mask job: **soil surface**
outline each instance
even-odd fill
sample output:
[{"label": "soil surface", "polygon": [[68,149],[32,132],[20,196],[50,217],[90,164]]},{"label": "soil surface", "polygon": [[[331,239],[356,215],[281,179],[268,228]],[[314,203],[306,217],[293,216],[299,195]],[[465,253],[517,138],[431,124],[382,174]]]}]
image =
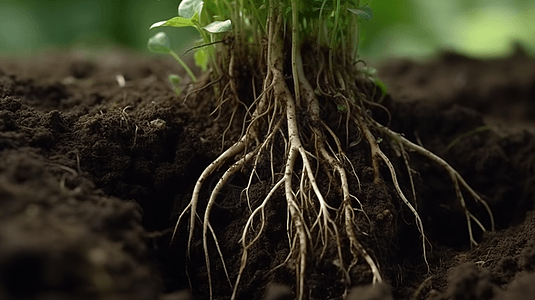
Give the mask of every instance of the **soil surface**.
[{"label": "soil surface", "polygon": [[[119,51],[96,54],[83,52],[51,53],[24,59],[0,58],[0,299],[166,299],[207,299],[207,279],[200,239],[196,239],[188,265],[186,255],[187,228],[180,229],[174,243],[169,244],[176,220],[189,201],[196,180],[204,168],[221,152],[226,119],[210,115],[213,99],[182,97],[194,88],[185,81],[182,96],[176,96],[166,77],[172,73],[182,74],[176,63],[161,57],[146,57]],[[419,210],[427,232],[429,270],[423,260],[421,240],[410,211],[397,198],[391,185],[373,186],[369,156],[357,146],[345,149],[362,181],[362,189],[353,191],[363,202],[369,217],[369,236],[362,236],[364,245],[378,263],[386,283],[367,287],[371,274],[364,263],[357,265],[352,275],[354,288],[348,291],[347,299],[431,299],[435,300],[534,299],[535,290],[535,61],[520,52],[509,58],[490,61],[473,60],[449,52],[428,63],[395,61],[383,64],[378,70],[390,93],[383,101],[391,116],[389,127],[446,159],[491,206],[497,227],[494,232],[475,231],[479,246],[470,248],[466,222],[447,173],[422,157],[411,153]],[[272,201],[267,210],[267,230],[252,250],[238,299],[292,299],[294,276],[290,270],[268,271],[284,261],[288,253],[285,208]],[[248,177],[238,173],[223,192],[211,219],[233,280],[240,262],[240,232],[248,217],[248,207],[240,196]],[[324,259],[309,262],[307,287],[309,299],[340,299],[346,287],[340,282],[332,251]],[[213,265],[215,299],[228,299],[231,290],[220,264]],[[255,182],[250,191],[253,200],[259,201],[270,188],[269,180]],[[403,159],[393,159],[404,191],[411,194]],[[470,210],[488,227],[489,219],[484,208],[467,199]],[[386,142],[380,145],[389,156],[396,157],[396,149]],[[240,130],[230,130],[223,145],[233,142]],[[371,111],[379,120],[386,121],[384,110]],[[205,198],[214,184],[208,184],[203,192]],[[218,262],[218,253],[214,250],[212,261]]]}]

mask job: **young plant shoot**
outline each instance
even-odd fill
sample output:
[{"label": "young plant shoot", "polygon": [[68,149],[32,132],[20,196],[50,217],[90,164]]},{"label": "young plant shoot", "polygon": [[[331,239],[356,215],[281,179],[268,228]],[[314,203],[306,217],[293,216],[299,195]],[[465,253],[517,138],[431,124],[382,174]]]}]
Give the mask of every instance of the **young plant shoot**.
[{"label": "young plant shoot", "polygon": [[169,53],[185,70],[193,82],[197,81],[196,77],[191,70],[183,60],[172,50],[170,45],[170,41],[167,35],[163,32],[159,32],[149,39],[148,43],[148,47],[150,51],[157,53]]},{"label": "young plant shoot", "polygon": [[[183,0],[179,5],[178,16],[166,21],[156,22],[151,28],[166,26],[180,27],[191,26],[197,29],[206,47],[197,48],[203,66],[211,73],[207,80],[199,80],[193,94],[211,85],[217,85],[214,108],[231,110],[228,128],[238,128],[239,137],[205,168],[196,182],[189,203],[178,217],[171,242],[177,237],[179,231],[187,230],[187,258],[192,257],[191,249],[198,238],[202,241],[210,298],[214,298],[212,264],[219,263],[228,271],[224,253],[210,219],[218,196],[236,173],[244,173],[248,181],[240,199],[247,203],[249,218],[242,229],[241,246],[241,265],[233,277],[227,272],[233,300],[240,295],[240,283],[244,279],[251,251],[266,229],[267,209],[281,191],[285,202],[276,202],[286,207],[288,255],[282,266],[295,274],[295,299],[307,299],[307,269],[312,258],[321,260],[328,251],[334,251],[341,282],[348,288],[352,286],[352,272],[358,266],[369,270],[371,284],[383,281],[381,269],[371,252],[362,242],[363,232],[355,220],[368,218],[365,208],[357,197],[363,170],[356,169],[344,152],[353,147],[363,147],[372,175],[370,184],[393,186],[394,194],[410,211],[421,236],[422,259],[427,263],[427,244],[424,225],[416,207],[415,191],[409,163],[409,152],[419,154],[444,169],[451,178],[452,196],[456,197],[465,215],[471,245],[477,244],[472,232],[474,224],[483,231],[494,227],[492,214],[487,204],[445,160],[375,120],[369,112],[370,108],[381,106],[382,97],[373,97],[369,87],[380,96],[386,89],[383,83],[368,70],[361,70],[357,67],[360,24],[374,16],[367,2],[356,0],[206,0]],[[488,210],[488,221],[481,221],[467,209],[465,195]],[[260,201],[250,199],[250,187],[259,182],[270,183],[270,187]],[[171,53],[168,41],[157,34],[148,45],[155,51]],[[412,186],[411,201],[404,193],[398,181],[398,174],[408,175]],[[397,148],[406,169],[396,170],[388,153]],[[322,112],[329,109],[338,113],[340,122],[329,122],[323,118]],[[214,178],[216,182],[206,198],[201,192]],[[195,82],[195,77],[184,63],[177,59]],[[328,181],[328,189],[318,183],[319,178]],[[274,156],[274,149],[282,149],[281,157]],[[214,263],[212,252],[217,251],[219,259]],[[267,156],[269,166],[260,166]],[[389,144],[388,152],[380,147]]]}]

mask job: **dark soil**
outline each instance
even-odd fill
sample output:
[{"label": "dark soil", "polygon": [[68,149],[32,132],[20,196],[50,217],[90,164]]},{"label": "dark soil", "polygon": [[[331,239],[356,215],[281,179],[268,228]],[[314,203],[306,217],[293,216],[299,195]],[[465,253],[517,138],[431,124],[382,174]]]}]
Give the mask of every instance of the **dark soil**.
[{"label": "dark soil", "polygon": [[[202,93],[184,103],[167,82],[167,74],[181,72],[176,64],[164,58],[150,58],[118,52],[97,55],[78,52],[44,55],[27,59],[1,59],[0,64],[0,299],[194,299],[207,299],[207,279],[200,239],[193,245],[191,262],[186,266],[186,228],[179,229],[177,240],[169,246],[172,232],[179,214],[188,203],[195,181],[202,171],[221,151],[221,134],[227,125],[225,119],[199,113],[192,107],[206,103],[208,113],[213,99],[202,99]],[[379,72],[392,94],[383,101],[392,116],[390,127],[446,159],[491,206],[496,222],[496,232],[476,232],[480,245],[470,249],[466,224],[447,173],[422,157],[411,155],[411,164],[416,173],[418,205],[433,250],[429,253],[430,271],[423,261],[420,237],[411,215],[389,185],[372,185],[369,153],[358,147],[348,147],[347,153],[362,181],[362,190],[353,192],[361,199],[370,217],[368,237],[363,237],[364,244],[378,263],[387,283],[374,287],[361,285],[351,290],[346,299],[443,299],[466,300],[503,299],[533,299],[535,294],[535,126],[535,61],[518,52],[513,58],[482,62],[449,53],[429,63],[398,61],[385,64]],[[284,268],[268,272],[287,258],[288,250],[286,231],[286,207],[275,199],[268,208],[266,232],[252,251],[242,284],[240,299],[292,299],[294,275]],[[231,270],[239,265],[241,245],[237,243],[248,215],[248,205],[239,199],[247,178],[245,174],[237,174],[222,194],[211,221]],[[341,282],[331,255],[319,261],[309,261],[308,286],[310,299],[339,299],[345,287]],[[230,290],[214,247],[213,266],[216,299],[229,299]],[[410,186],[402,160],[396,158],[394,149],[385,141],[383,150],[394,159],[404,191],[410,195]],[[270,188],[268,180],[254,183],[251,192],[253,201],[259,201]],[[354,284],[365,284],[370,278],[370,272],[363,263],[355,268]],[[488,217],[481,207],[468,200],[470,209],[488,226]],[[226,146],[236,138],[236,130],[231,130],[226,139]],[[370,112],[385,121],[385,112],[378,110]],[[125,85],[120,87],[117,75],[124,76]],[[207,185],[204,195],[214,186]]]}]

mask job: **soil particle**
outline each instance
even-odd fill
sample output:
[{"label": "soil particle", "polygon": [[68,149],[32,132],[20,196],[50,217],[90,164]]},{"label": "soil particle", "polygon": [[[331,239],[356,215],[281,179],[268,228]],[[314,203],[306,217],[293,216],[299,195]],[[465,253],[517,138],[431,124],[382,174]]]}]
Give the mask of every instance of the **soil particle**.
[{"label": "soil particle", "polygon": [[503,300],[524,299],[528,299],[532,298],[535,293],[535,287],[533,283],[535,282],[535,273],[519,273],[515,279],[509,284],[508,289],[499,293],[495,298],[495,300]]},{"label": "soil particle", "polygon": [[492,299],[495,294],[495,286],[491,281],[491,275],[489,271],[485,269],[479,271],[474,263],[464,263],[450,270],[449,279],[449,286],[447,291],[447,295],[454,300]]},{"label": "soil particle", "polygon": [[390,286],[384,283],[374,285],[365,285],[352,288],[349,293],[346,299],[349,300],[393,300]]}]

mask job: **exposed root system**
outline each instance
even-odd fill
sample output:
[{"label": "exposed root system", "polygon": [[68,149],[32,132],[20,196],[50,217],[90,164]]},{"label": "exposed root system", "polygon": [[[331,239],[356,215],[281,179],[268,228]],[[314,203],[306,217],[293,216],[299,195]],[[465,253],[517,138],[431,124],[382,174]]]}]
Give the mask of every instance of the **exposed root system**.
[{"label": "exposed root system", "polygon": [[[236,56],[241,53],[232,47],[226,84],[221,85],[217,109],[232,108],[230,120],[222,139],[233,124],[242,124],[242,132],[238,140],[206,167],[196,182],[190,202],[180,215],[174,230],[172,243],[188,215],[187,257],[191,260],[191,250],[196,239],[196,226],[199,221],[202,225],[202,241],[210,298],[213,297],[212,251],[217,251],[235,300],[238,296],[242,278],[246,269],[251,249],[265,231],[268,204],[279,190],[283,190],[287,215],[288,255],[281,265],[294,272],[296,299],[306,299],[307,267],[311,258],[322,259],[327,251],[335,250],[337,259],[333,262],[339,269],[340,279],[347,289],[353,285],[351,274],[358,265],[364,264],[371,273],[370,283],[381,283],[383,279],[381,268],[362,241],[362,237],[368,235],[358,224],[369,220],[366,210],[350,186],[351,179],[360,184],[359,174],[364,170],[356,170],[345,154],[350,140],[359,140],[352,147],[367,147],[373,175],[373,184],[393,186],[394,195],[402,201],[412,214],[421,237],[422,258],[429,269],[427,258],[428,245],[424,225],[416,207],[416,194],[408,152],[415,152],[441,167],[448,173],[459,204],[465,215],[471,245],[478,245],[473,233],[474,223],[481,231],[494,230],[493,215],[488,205],[445,160],[375,120],[369,112],[372,107],[381,107],[374,86],[371,94],[366,92],[370,85],[359,73],[353,62],[334,58],[333,62],[338,68],[328,73],[323,62],[327,56],[333,59],[331,53],[305,43],[299,43],[293,34],[290,43],[285,43],[282,16],[272,0],[267,44],[259,64],[265,68],[253,76],[262,80],[260,88],[254,84],[248,89],[236,77]],[[241,201],[247,201],[249,217],[241,233],[241,257],[237,279],[229,276],[226,261],[210,219],[218,196],[235,175],[247,169],[247,184],[241,195]],[[402,159],[411,184],[412,200],[406,196],[398,181],[398,171],[381,145],[386,144],[391,152],[397,152]],[[271,182],[271,186],[261,201],[252,202],[248,194],[253,183],[262,181]],[[463,191],[488,211],[488,220],[481,221],[468,209]],[[335,105],[339,111],[339,126],[335,128],[321,117],[323,108]],[[201,198],[201,190],[222,168],[223,172],[217,180],[207,199]],[[270,159],[269,174],[258,174],[259,162],[266,154]],[[329,178],[329,190],[322,190],[317,182],[319,178]],[[283,148],[283,160],[273,159],[273,150],[278,147]],[[242,109],[243,121],[237,121],[238,109]],[[339,132],[345,132],[345,138],[340,137]],[[284,53],[291,53],[291,57],[286,57]],[[251,96],[243,90],[251,90]],[[303,60],[312,62],[305,65]]]}]

